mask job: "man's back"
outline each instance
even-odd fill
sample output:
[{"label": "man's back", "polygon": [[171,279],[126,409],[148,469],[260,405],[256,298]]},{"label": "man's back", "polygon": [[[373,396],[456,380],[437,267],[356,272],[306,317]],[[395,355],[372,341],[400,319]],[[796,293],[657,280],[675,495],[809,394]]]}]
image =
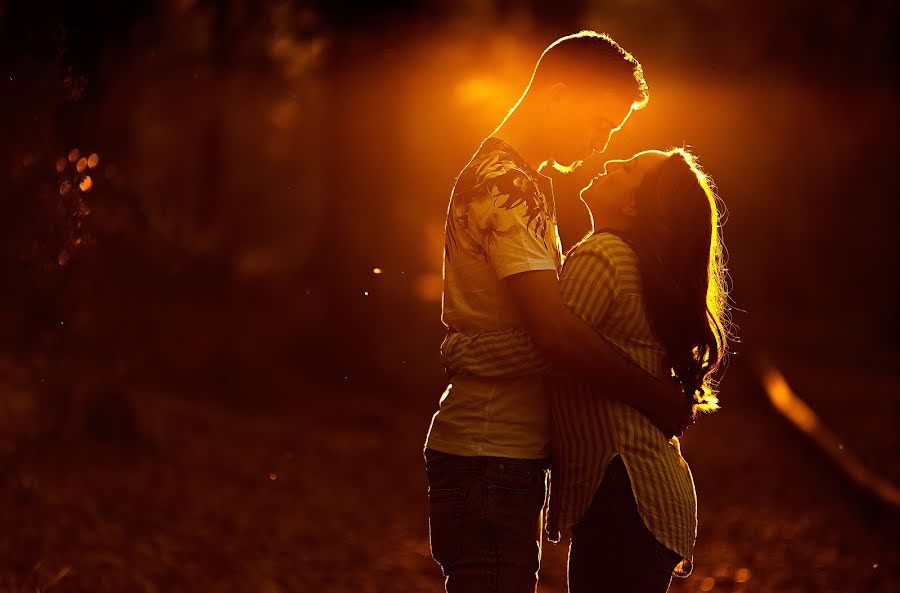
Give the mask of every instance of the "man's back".
[{"label": "man's back", "polygon": [[[521,326],[522,321],[501,280],[511,275],[536,270],[559,270],[561,265],[561,247],[556,226],[555,206],[550,185],[508,145],[496,138],[488,138],[457,179],[449,205],[445,232],[444,285],[442,319],[451,330],[469,333],[482,333]],[[549,431],[547,397],[539,381],[518,379],[500,381],[457,377],[445,392],[439,412],[434,417],[426,446],[440,451],[462,455],[480,455],[523,458],[542,458],[548,453]]]},{"label": "man's back", "polygon": [[561,270],[561,248],[557,232],[555,206],[550,188],[538,185],[544,178],[534,171],[504,141],[489,137],[458,177],[451,197],[445,228],[443,322],[453,330],[465,332],[494,330],[521,326],[521,322],[500,281],[507,276],[531,270]]}]

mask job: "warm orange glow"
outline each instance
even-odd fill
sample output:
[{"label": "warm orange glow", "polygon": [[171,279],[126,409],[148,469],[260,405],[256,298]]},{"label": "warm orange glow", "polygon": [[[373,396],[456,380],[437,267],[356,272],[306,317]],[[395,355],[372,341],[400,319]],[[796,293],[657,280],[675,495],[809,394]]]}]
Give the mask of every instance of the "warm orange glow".
[{"label": "warm orange glow", "polygon": [[88,166],[88,162],[86,158],[82,157],[77,161],[76,166],[76,171],[80,173],[86,170]]},{"label": "warm orange glow", "polygon": [[78,149],[74,148],[69,151],[68,156],[68,160],[71,164],[72,163],[76,162],[79,158],[80,157],[80,153]]},{"label": "warm orange glow", "polygon": [[381,268],[375,267],[377,268],[373,268],[373,273],[377,275],[379,275],[383,273],[383,271]]},{"label": "warm orange glow", "polygon": [[292,99],[287,99],[279,102],[270,109],[269,119],[273,126],[279,129],[286,129],[295,125],[300,113],[296,102]]},{"label": "warm orange glow", "polygon": [[79,184],[79,189],[84,192],[88,191],[92,188],[93,184],[92,180],[90,176],[86,176]]},{"label": "warm orange glow", "polygon": [[780,371],[764,359],[760,359],[757,363],[764,387],[772,405],[819,447],[821,451],[830,457],[834,463],[860,487],[868,490],[876,496],[894,506],[900,508],[900,490],[893,484],[873,473],[863,465],[861,461],[844,448],[843,444],[820,420],[813,410],[795,394]]},{"label": "warm orange glow", "polygon": [[472,76],[460,81],[457,85],[455,90],[455,94],[460,103],[466,106],[473,106],[496,102],[500,98],[504,98],[509,94],[509,90],[495,79],[487,76]]},{"label": "warm orange glow", "polygon": [[764,372],[762,379],[766,390],[773,405],[792,421],[805,431],[812,431],[819,427],[819,421],[812,409],[796,396],[784,377],[778,370],[770,366]]},{"label": "warm orange glow", "polygon": [[443,281],[442,274],[424,274],[420,276],[417,282],[417,291],[419,298],[425,301],[440,301],[441,299]]},{"label": "warm orange glow", "polygon": [[70,182],[66,181],[65,181],[60,184],[59,188],[59,192],[61,195],[65,195],[71,190],[71,186]]},{"label": "warm orange glow", "polygon": [[282,64],[286,75],[292,78],[298,77],[309,71],[311,67],[315,65],[320,58],[326,46],[324,38],[316,38],[309,40],[302,40],[287,36],[278,36],[269,43],[268,50],[270,56]]},{"label": "warm orange glow", "polygon": [[61,157],[56,161],[55,166],[56,171],[60,173],[64,171],[67,164],[67,160],[65,157]]},{"label": "warm orange glow", "polygon": [[96,168],[99,163],[100,159],[98,153],[92,153],[87,160],[87,164],[89,168]]}]

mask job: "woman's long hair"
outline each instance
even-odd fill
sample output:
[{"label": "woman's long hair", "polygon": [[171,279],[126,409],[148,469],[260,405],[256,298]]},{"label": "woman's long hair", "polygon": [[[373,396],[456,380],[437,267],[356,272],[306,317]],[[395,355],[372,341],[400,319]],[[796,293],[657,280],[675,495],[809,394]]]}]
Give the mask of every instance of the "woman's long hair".
[{"label": "woman's long hair", "polygon": [[691,153],[681,148],[667,151],[667,158],[646,175],[635,194],[637,213],[632,231],[633,246],[639,257],[647,310],[652,328],[667,350],[675,379],[681,384],[687,397],[696,402],[698,410],[713,411],[719,407],[713,374],[724,364],[730,325],[724,249],[720,234],[720,214],[712,180],[704,173]]}]

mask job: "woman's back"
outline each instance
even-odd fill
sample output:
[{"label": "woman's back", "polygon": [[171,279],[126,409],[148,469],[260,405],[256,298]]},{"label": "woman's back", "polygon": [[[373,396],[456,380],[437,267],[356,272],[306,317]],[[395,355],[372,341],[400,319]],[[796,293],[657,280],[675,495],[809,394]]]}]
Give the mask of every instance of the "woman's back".
[{"label": "woman's back", "polygon": [[[623,236],[611,231],[599,231],[574,248],[609,262],[611,276],[606,288],[610,291],[602,295],[598,286],[591,286],[591,299],[610,299],[605,316],[592,325],[624,356],[658,379],[668,375],[670,367],[664,347],[651,328],[644,301],[639,258]],[[573,298],[584,298],[578,295],[573,291]],[[567,282],[564,273],[560,283]],[[570,255],[576,255],[574,249]]]},{"label": "woman's back", "polygon": [[[629,474],[640,513],[646,525],[658,540],[688,560],[679,572],[688,572],[696,531],[696,499],[690,470],[681,456],[678,439],[669,440],[639,411],[610,398],[609,387],[566,377],[551,377],[553,445],[553,487],[551,502],[550,533],[563,532],[577,522],[588,507],[611,459],[620,454]],[[624,357],[659,379],[669,376],[671,368],[664,348],[653,332],[644,305],[638,256],[623,238],[610,232],[600,232],[593,235],[574,248],[567,259],[560,280],[561,291],[567,306],[606,338]]]}]

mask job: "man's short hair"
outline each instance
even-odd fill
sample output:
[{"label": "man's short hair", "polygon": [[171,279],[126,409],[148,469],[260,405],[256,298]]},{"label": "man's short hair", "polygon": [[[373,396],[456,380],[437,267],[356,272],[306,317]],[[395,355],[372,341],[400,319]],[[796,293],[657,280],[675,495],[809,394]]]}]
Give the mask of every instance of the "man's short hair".
[{"label": "man's short hair", "polygon": [[608,35],[588,30],[558,38],[544,50],[535,68],[529,88],[539,88],[560,82],[589,92],[598,91],[610,91],[632,101],[632,108],[636,110],[644,107],[649,100],[649,92],[640,63]]}]

